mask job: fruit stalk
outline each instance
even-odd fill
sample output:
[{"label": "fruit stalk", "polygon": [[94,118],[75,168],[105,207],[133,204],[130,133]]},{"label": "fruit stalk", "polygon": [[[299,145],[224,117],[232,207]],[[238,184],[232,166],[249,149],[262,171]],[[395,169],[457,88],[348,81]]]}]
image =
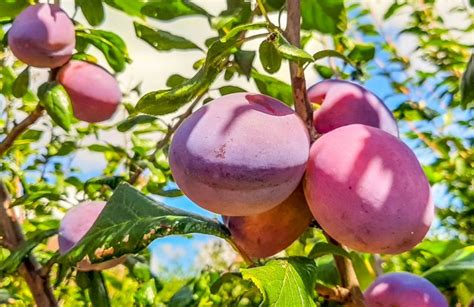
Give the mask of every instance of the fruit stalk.
[{"label": "fruit stalk", "polygon": [[[290,73],[295,109],[298,114],[306,124],[312,141],[316,139],[317,135],[312,122],[313,118],[312,109],[307,97],[306,84],[303,66],[298,63],[290,62]],[[341,256],[333,256],[341,278],[342,286],[347,287],[351,294],[351,300],[346,306],[365,306],[362,293],[351,261]],[[301,6],[300,0],[287,0],[287,21],[286,36],[289,42],[297,47],[301,46],[300,45],[301,17]],[[342,245],[328,236],[328,241],[334,244],[340,246]]]},{"label": "fruit stalk", "polygon": [[[28,285],[33,296],[37,306],[44,306],[46,307],[58,305],[49,282],[49,277],[41,275],[41,267],[33,255],[30,254],[19,267],[19,273],[24,278]],[[12,251],[21,246],[25,242],[25,238],[15,213],[10,206],[11,205],[10,198],[4,184],[0,180],[0,219],[1,231],[3,238],[11,248]]]}]

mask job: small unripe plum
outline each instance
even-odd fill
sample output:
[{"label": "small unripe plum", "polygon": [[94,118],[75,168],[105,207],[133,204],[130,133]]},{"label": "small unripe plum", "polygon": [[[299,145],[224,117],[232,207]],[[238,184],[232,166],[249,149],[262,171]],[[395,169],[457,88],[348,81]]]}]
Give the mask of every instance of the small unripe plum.
[{"label": "small unripe plum", "polygon": [[325,80],[314,85],[308,89],[308,98],[310,102],[320,104],[320,108],[315,111],[313,117],[314,126],[317,132],[323,134],[343,126],[353,124],[362,124],[382,129],[398,137],[398,129],[397,124],[391,112],[385,105],[382,100],[373,93],[359,85],[348,81],[338,80]]},{"label": "small unripe plum", "polygon": [[183,122],[176,132],[170,147],[170,165],[175,181],[184,194],[201,207],[213,212],[229,216],[238,216],[253,215],[269,210],[284,201],[295,189],[303,176],[309,152],[309,135],[303,123],[294,111],[276,99],[261,94],[237,93],[221,97],[202,107]]},{"label": "small unripe plum", "polygon": [[292,244],[308,227],[312,219],[312,216],[305,199],[303,190],[301,184],[287,199],[277,206],[265,212],[256,215],[223,217],[225,224],[229,229],[234,241],[249,257],[256,258],[263,258],[271,256],[283,250]]},{"label": "small unripe plum", "polygon": [[100,66],[86,62],[73,60],[61,68],[57,76],[58,82],[62,84],[70,97],[75,117],[85,122],[94,123],[110,119],[115,112],[121,100],[121,91],[115,78],[108,72]]},{"label": "small unripe plum", "polygon": [[364,297],[367,307],[389,307],[393,306],[416,307],[448,307],[448,302],[441,292],[431,283],[427,280],[419,276],[405,272],[397,272],[383,275],[377,278],[365,292]]},{"label": "small unripe plum", "polygon": [[320,137],[312,146],[304,183],[305,194],[311,210],[316,220],[329,235],[343,244],[357,251],[375,253],[400,253],[411,249],[423,239],[429,228],[434,215],[434,208],[431,197],[429,183],[416,157],[409,147],[394,136],[380,129],[358,124],[338,128]]},{"label": "small unripe plum", "polygon": [[8,34],[8,43],[14,55],[26,64],[37,67],[51,68],[58,67],[66,63],[72,56],[75,45],[75,31],[74,26],[71,20],[68,16],[59,6],[50,4],[38,4],[28,7],[16,17]]},{"label": "small unripe plum", "polygon": [[[61,221],[58,238],[59,250],[61,254],[65,254],[75,247],[76,245],[90,229],[106,205],[106,202],[98,201],[90,201],[86,202],[82,202],[68,211]],[[121,257],[98,263],[91,264],[88,260],[83,260],[76,264],[77,269],[82,271],[101,270],[107,269],[124,262],[125,258]]]}]

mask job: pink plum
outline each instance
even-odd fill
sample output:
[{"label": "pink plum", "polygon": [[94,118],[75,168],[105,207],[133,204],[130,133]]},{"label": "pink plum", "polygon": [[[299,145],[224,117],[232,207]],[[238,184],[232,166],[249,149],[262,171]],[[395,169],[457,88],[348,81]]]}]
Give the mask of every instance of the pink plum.
[{"label": "pink plum", "polygon": [[400,253],[411,249],[423,239],[428,230],[434,215],[434,208],[431,197],[429,183],[416,157],[409,147],[394,136],[380,129],[358,124],[338,128],[322,136],[312,145],[304,185],[306,198],[314,216],[323,229],[332,237],[343,244],[357,251],[375,253]]},{"label": "pink plum", "polygon": [[391,112],[377,96],[363,87],[352,82],[340,80],[325,80],[314,85],[308,89],[308,99],[312,102],[322,105],[314,113],[313,118],[315,129],[322,134],[343,126],[353,124],[362,124],[382,129],[398,137],[398,129],[397,124]]},{"label": "pink plum", "polygon": [[72,56],[75,45],[75,31],[73,23],[68,16],[59,6],[50,4],[38,4],[28,7],[16,17],[8,34],[8,43],[14,55],[26,64],[37,67],[46,67],[51,68],[58,67],[66,63]]},{"label": "pink plum", "polygon": [[[89,201],[87,202],[83,202],[69,210],[63,218],[60,224],[58,239],[60,253],[65,254],[75,247],[78,242],[80,241],[93,225],[104,208],[107,202],[97,201]],[[125,260],[124,256],[99,263],[92,264],[87,260],[83,260],[76,265],[78,269],[82,271],[99,270],[108,269],[121,263]]]},{"label": "pink plum", "polygon": [[385,274],[377,278],[365,292],[364,297],[367,307],[390,307],[394,306],[413,307],[448,307],[448,302],[441,292],[431,283],[427,280],[419,276],[410,273],[402,272]]},{"label": "pink plum", "polygon": [[296,188],[304,173],[310,146],[308,133],[303,123],[294,111],[276,99],[261,94],[237,93],[221,97],[204,106],[194,113],[178,128],[172,141],[169,153],[170,157],[170,165],[175,181],[186,196],[203,208],[222,215],[235,216],[254,215],[271,209],[284,201]]},{"label": "pink plum", "polygon": [[271,256],[283,250],[292,244],[308,227],[312,219],[312,216],[305,199],[303,190],[301,184],[287,199],[277,206],[269,210],[259,214],[246,216],[238,216],[224,217],[224,222],[229,229],[234,241],[249,257],[256,258],[263,258]]},{"label": "pink plum", "polygon": [[121,92],[117,82],[113,76],[100,66],[86,62],[73,60],[61,68],[57,77],[58,82],[62,84],[70,97],[72,104],[75,117],[81,120],[92,123],[103,121],[111,118],[121,101]]}]

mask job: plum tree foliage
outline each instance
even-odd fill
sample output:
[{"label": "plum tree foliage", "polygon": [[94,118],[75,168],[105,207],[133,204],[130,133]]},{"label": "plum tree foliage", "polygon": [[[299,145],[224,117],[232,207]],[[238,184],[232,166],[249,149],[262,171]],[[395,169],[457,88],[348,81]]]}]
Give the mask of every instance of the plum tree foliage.
[{"label": "plum tree foliage", "polygon": [[[472,183],[474,164],[472,145],[474,66],[471,53],[474,9],[462,1],[387,1],[384,13],[364,1],[324,0],[221,0],[222,12],[209,13],[207,1],[76,0],[74,10],[66,10],[64,4],[22,0],[0,1],[0,304],[126,306],[336,306],[456,306],[474,304],[473,194]],[[168,77],[165,87],[143,94],[140,85],[121,85],[116,79],[134,59],[120,33],[100,28],[113,9],[147,47],[169,52],[170,57],[192,50],[202,53],[193,66],[195,74],[184,77],[178,70]],[[230,265],[214,250],[211,266],[185,276],[151,267],[149,243],[164,236],[205,234],[223,246],[228,246],[236,257]],[[160,29],[166,21],[178,27],[192,18],[206,20],[213,36],[202,42]],[[209,212],[210,218],[163,204],[176,197],[186,197]],[[93,153],[97,158],[98,176],[93,176],[74,160]],[[401,48],[407,41],[415,41],[416,53]],[[404,24],[400,29],[386,28],[391,19]],[[118,145],[108,136],[117,134],[125,141]],[[448,19],[465,20],[455,28]]]}]

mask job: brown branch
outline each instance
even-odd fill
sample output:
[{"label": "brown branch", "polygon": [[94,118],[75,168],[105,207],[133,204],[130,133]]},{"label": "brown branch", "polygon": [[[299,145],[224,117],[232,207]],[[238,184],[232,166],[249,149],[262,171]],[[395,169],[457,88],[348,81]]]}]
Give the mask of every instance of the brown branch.
[{"label": "brown branch", "polygon": [[[358,280],[351,260],[345,257],[341,256],[334,255],[334,260],[340,276],[341,282],[343,287],[347,288],[350,293],[350,300],[343,305],[347,306],[365,306],[365,304],[362,292],[360,288]],[[326,233],[324,231],[324,234],[330,243],[340,247],[344,248],[341,244],[332,238]]]},{"label": "brown branch", "polygon": [[14,126],[13,128],[5,138],[0,144],[0,157],[13,145],[14,141],[26,131],[30,125],[34,123],[42,116],[44,108],[38,104],[34,111],[31,113],[24,119],[19,123]]},{"label": "brown branch", "polygon": [[[47,277],[41,276],[41,267],[34,257],[31,253],[29,256],[24,259],[18,270],[20,274],[25,280],[29,287],[37,306],[44,306],[46,307],[58,305]],[[0,180],[0,226],[5,239],[14,249],[19,247],[25,242],[25,238],[15,213],[10,206],[11,204],[10,198],[7,190],[3,183]]]},{"label": "brown branch", "polygon": [[[290,73],[295,109],[298,114],[305,123],[307,128],[310,133],[311,140],[314,141],[317,135],[313,125],[313,113],[311,105],[308,100],[306,89],[306,83],[304,74],[304,70],[301,64],[293,62],[290,62]],[[287,0],[287,21],[286,36],[289,42],[296,47],[300,47],[300,30],[301,26],[300,23],[301,15],[300,0]]]},{"label": "brown branch", "polygon": [[333,287],[329,287],[319,284],[317,284],[315,288],[319,296],[320,296],[328,300],[329,300],[340,303],[346,303],[350,301],[351,299],[351,295],[350,291],[346,288],[345,288],[338,286]]}]

